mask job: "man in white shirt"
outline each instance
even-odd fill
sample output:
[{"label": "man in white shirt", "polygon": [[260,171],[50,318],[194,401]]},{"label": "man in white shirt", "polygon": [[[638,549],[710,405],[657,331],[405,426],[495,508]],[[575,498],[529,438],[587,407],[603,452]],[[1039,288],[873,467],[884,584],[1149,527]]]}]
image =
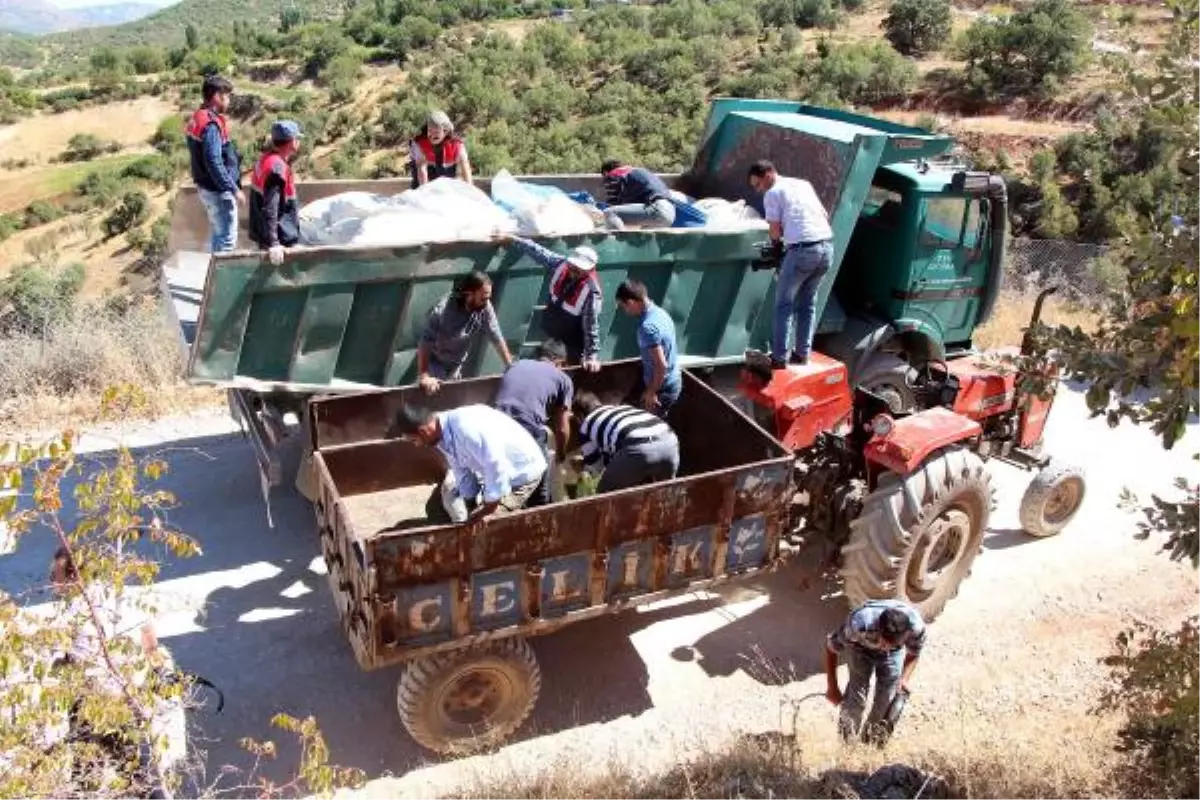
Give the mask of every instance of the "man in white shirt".
[{"label": "man in white shirt", "polygon": [[[407,406],[399,412],[389,433],[419,445],[437,448],[446,459],[449,469],[441,487],[442,503],[454,523],[475,522],[497,511],[510,513],[520,510],[535,492],[548,466],[543,450],[529,433],[509,416],[489,406],[476,404],[438,413]],[[468,513],[467,502],[481,499],[474,510]]]},{"label": "man in white shirt", "polygon": [[[764,194],[764,210],[771,239],[782,246],[784,254],[777,282],[771,349],[772,366],[778,370],[788,363],[805,365],[810,355],[815,324],[815,304],[820,285],[832,262],[832,231],[827,213],[811,184],[805,180],[780,176],[769,160],[759,160],[750,167],[748,181],[753,189]],[[788,357],[788,324],[795,318],[795,345]]]}]

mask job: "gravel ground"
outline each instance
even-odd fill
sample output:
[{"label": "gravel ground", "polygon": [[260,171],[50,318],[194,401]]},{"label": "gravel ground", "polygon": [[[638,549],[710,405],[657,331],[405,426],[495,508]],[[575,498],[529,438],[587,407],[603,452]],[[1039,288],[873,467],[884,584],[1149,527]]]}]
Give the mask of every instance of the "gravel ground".
[{"label": "gravel ground", "polygon": [[[617,764],[639,771],[659,770],[690,754],[722,746],[744,732],[793,731],[793,702],[824,688],[820,670],[822,638],[847,612],[834,587],[817,582],[801,592],[794,570],[784,570],[750,583],[564,629],[533,642],[544,676],[542,696],[533,717],[511,744],[492,754],[443,763],[419,747],[403,732],[394,707],[396,672],[362,673],[338,626],[325,580],[311,510],[288,490],[272,494],[273,530],[267,527],[253,455],[224,415],[209,412],[85,440],[84,447],[101,450],[115,437],[148,451],[167,447],[172,471],[164,483],[181,501],[172,521],[201,540],[204,556],[166,567],[159,585],[162,635],[181,665],[220,684],[228,702],[223,715],[195,714],[196,747],[206,761],[209,781],[223,765],[250,763],[236,742],[245,735],[285,740],[268,726],[274,712],[316,716],[328,740],[332,763],[363,768],[372,780],[364,792],[372,797],[425,796],[469,784],[566,764],[578,775]],[[1104,675],[1099,659],[1118,631],[1135,621],[1171,623],[1197,608],[1196,573],[1188,566],[1171,564],[1152,543],[1133,540],[1136,518],[1116,508],[1121,489],[1164,491],[1178,474],[1196,478],[1197,425],[1172,453],[1163,452],[1150,432],[1125,426],[1115,430],[1087,417],[1081,394],[1063,388],[1046,436],[1049,451],[1089,469],[1086,506],[1062,536],[1035,540],[1018,531],[1017,509],[1028,475],[1002,464],[994,468],[999,504],[973,574],[932,630],[897,747],[1009,729],[1082,726]],[[13,591],[40,580],[53,542],[35,533],[0,564],[0,588]],[[834,710],[818,698],[797,706],[794,733],[819,749],[832,741]],[[263,765],[266,776],[283,779],[290,773],[294,748],[282,746],[278,762]]]}]

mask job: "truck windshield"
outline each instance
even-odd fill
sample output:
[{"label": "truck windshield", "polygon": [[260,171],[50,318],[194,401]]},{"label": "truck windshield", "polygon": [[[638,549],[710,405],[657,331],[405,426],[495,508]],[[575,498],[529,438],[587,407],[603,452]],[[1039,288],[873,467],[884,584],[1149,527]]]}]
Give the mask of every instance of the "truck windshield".
[{"label": "truck windshield", "polygon": [[934,246],[957,246],[961,240],[966,209],[967,199],[960,197],[955,198],[930,198],[926,200],[926,212],[922,238],[926,244]]}]

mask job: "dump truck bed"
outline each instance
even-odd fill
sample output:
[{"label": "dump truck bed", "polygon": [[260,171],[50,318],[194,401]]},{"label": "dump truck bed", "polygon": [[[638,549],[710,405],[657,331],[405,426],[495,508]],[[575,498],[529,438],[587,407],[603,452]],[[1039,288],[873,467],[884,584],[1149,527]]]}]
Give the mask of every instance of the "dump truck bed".
[{"label": "dump truck bed", "polygon": [[[175,292],[177,308],[199,296],[201,305],[180,310],[181,321],[192,334],[188,374],[194,381],[262,390],[336,391],[405,385],[415,381],[416,346],[427,312],[459,275],[476,268],[489,272],[495,284],[493,301],[511,351],[531,352],[542,339],[539,315],[548,293],[548,272],[510,246],[467,241],[389,248],[322,247],[298,249],[277,269],[243,239],[240,250],[210,258],[202,287],[196,287],[196,252],[206,250],[207,222],[194,191],[185,190],[175,202],[171,246],[177,254],[176,287],[182,275],[190,291]],[[600,320],[602,361],[631,357],[637,353],[634,321],[619,313],[613,298],[621,280],[638,278],[677,323],[679,352],[684,364],[711,364],[738,359],[747,347],[761,347],[770,339],[773,273],[755,270],[766,230],[723,232],[699,228],[629,231],[543,239],[541,243],[560,252],[581,244],[593,245],[600,257],[598,275],[605,299]],[[819,297],[820,315],[877,167],[902,160],[936,155],[950,146],[949,138],[875,119],[786,101],[716,100],[693,166],[685,175],[663,177],[690,196],[745,200],[761,210],[761,201],[746,185],[747,168],[758,158],[773,158],[782,174],[810,179],[830,213],[835,233],[835,263]],[[409,186],[405,180],[302,183],[298,194],[304,203],[349,190],[394,195]],[[597,175],[523,176],[519,180],[604,196]],[[496,374],[502,365],[497,355],[485,346],[463,372],[468,375]],[[479,180],[479,189],[490,192],[490,181]]]},{"label": "dump truck bed", "polygon": [[[781,445],[693,375],[684,371],[685,389],[670,418],[681,444],[681,469],[676,480],[526,510],[473,525],[421,524],[422,500],[429,501],[444,470],[436,451],[382,437],[396,410],[420,391],[414,388],[321,398],[312,402],[309,416],[319,488],[315,508],[331,586],[346,634],[363,669],[374,669],[437,650],[450,649],[495,637],[544,633],[576,621],[765,569],[779,557],[779,542],[790,510],[792,458]],[[637,375],[637,362],[610,364],[597,374],[569,371],[577,385],[610,400],[623,396]],[[500,379],[492,377],[448,384],[431,400],[439,409],[492,400]]]}]

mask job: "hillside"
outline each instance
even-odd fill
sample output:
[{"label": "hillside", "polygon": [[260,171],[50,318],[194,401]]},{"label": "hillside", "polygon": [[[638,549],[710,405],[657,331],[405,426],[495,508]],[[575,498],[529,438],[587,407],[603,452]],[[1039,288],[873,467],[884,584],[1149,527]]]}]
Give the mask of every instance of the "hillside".
[{"label": "hillside", "polygon": [[[271,31],[278,27],[281,5],[263,0],[184,0],[134,22],[108,28],[99,28],[52,34],[41,39],[40,43],[59,59],[71,60],[86,57],[96,49],[104,47],[120,48],[147,45],[168,48],[184,44],[186,26],[191,24],[204,35],[230,31],[235,22],[268,26]],[[292,0],[291,4],[307,19],[317,20],[334,18],[340,15],[344,4],[344,0]]]},{"label": "hillside", "polygon": [[0,30],[29,34],[44,34],[92,27],[119,25],[145,17],[159,9],[159,5],[139,2],[125,2],[71,9],[60,8],[44,0],[6,0],[0,7]]}]

